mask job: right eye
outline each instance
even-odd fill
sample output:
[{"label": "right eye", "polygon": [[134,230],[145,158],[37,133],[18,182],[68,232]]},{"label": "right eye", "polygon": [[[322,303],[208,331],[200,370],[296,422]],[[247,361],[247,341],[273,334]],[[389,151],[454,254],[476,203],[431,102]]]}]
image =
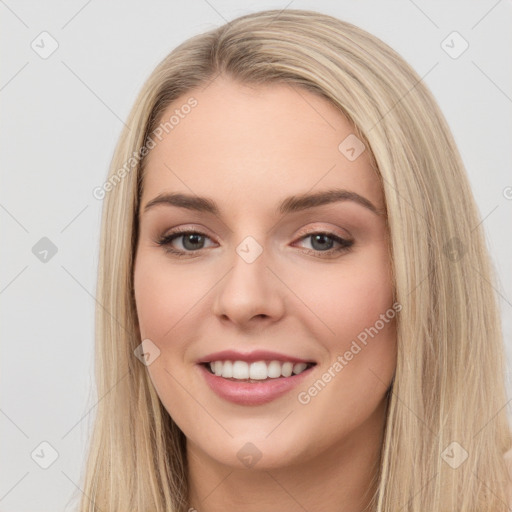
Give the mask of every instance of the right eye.
[{"label": "right eye", "polygon": [[[201,232],[193,230],[180,230],[178,229],[161,237],[157,242],[157,244],[163,247],[165,251],[180,257],[185,256],[191,256],[192,253],[201,251],[204,247],[204,243],[206,239],[210,239],[207,235]],[[173,241],[181,239],[182,248],[177,248],[173,246]]]}]

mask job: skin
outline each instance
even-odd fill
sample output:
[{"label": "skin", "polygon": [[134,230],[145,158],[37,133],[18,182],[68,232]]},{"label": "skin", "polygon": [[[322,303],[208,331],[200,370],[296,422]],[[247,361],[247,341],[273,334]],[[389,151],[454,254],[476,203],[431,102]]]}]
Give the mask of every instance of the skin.
[{"label": "skin", "polygon": [[[385,206],[383,192],[366,150],[352,162],[337,147],[354,130],[345,116],[325,99],[303,89],[283,84],[249,86],[221,76],[212,85],[189,92],[169,106],[165,120],[192,95],[199,104],[152,149],[148,157],[141,201],[139,233],[134,272],[134,287],[141,339],[149,338],[160,350],[160,355],[147,369],[163,405],[187,437],[187,455],[189,463],[189,504],[200,512],[236,511],[269,512],[288,510],[361,511],[367,503],[382,444],[388,391],[396,366],[396,321],[389,321],[307,405],[298,402],[298,393],[311,387],[350,347],[353,340],[394,304],[386,218],[353,201],[341,201],[282,216],[275,209],[285,197],[340,187],[364,196],[383,212]],[[256,406],[238,405],[222,399],[209,389],[196,363],[199,358],[222,349],[268,349],[318,362],[302,386],[269,403]],[[180,192],[212,198],[220,207],[220,216],[160,204],[143,212],[145,204],[162,192]],[[175,249],[189,252],[180,259],[155,242],[177,226],[205,233],[205,242],[184,246],[184,236],[171,242]],[[350,250],[322,258],[322,248],[340,247],[329,238],[316,245],[311,234],[322,230],[355,241]],[[252,236],[264,251],[249,265],[235,250],[246,236]],[[253,443],[262,455],[253,467],[245,467],[236,455],[247,442]]]}]

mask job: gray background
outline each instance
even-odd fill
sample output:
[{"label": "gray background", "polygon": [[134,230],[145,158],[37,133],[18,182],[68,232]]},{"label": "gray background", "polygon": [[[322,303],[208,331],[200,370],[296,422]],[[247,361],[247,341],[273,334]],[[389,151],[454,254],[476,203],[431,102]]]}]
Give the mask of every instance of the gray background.
[{"label": "gray background", "polygon": [[[92,196],[93,188],[103,183],[119,132],[140,87],[156,64],[176,45],[191,36],[246,13],[269,8],[303,8],[327,13],[361,26],[391,45],[411,64],[434,93],[452,129],[467,168],[485,228],[491,255],[500,279],[498,289],[510,368],[512,347],[512,246],[511,242],[512,182],[511,162],[512,102],[512,3],[504,0],[454,1],[269,1],[240,3],[222,0],[190,0],[183,4],[169,1],[28,1],[0,0],[1,73],[0,77],[2,181],[0,189],[0,219],[2,227],[2,263],[0,267],[0,290],[2,334],[0,428],[2,463],[0,470],[0,511],[22,512],[71,510],[70,496],[79,490],[88,431],[96,410],[93,389],[93,317],[101,202]],[[456,30],[470,45],[457,59],[447,54],[441,43]],[[42,237],[47,237],[58,250],[41,261],[32,250]],[[47,59],[39,55],[50,50],[53,39],[59,46]],[[53,449],[59,456],[46,470],[40,466],[52,462]],[[453,52],[462,48],[455,39]],[[45,30],[52,36],[39,36]]]}]

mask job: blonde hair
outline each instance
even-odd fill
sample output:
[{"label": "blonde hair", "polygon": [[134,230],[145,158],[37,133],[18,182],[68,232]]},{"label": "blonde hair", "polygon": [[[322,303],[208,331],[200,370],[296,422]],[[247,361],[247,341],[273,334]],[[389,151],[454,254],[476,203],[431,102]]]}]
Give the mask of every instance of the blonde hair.
[{"label": "blonde hair", "polygon": [[[81,512],[134,511],[175,512],[187,510],[187,466],[184,435],[164,409],[143,366],[133,352],[141,342],[133,293],[133,267],[138,231],[137,219],[145,159],[151,138],[169,104],[222,75],[249,84],[286,83],[319,94],[341,110],[370,152],[385,194],[396,299],[402,305],[397,324],[397,366],[390,393],[377,489],[370,507],[377,512],[473,511],[506,512],[506,467],[502,456],[512,445],[506,414],[505,365],[499,313],[493,290],[494,280],[477,210],[459,154],[450,131],[431,93],[410,66],[385,43],[354,25],[320,13],[301,10],[269,10],[240,17],[223,26],[187,40],[168,55],[153,72],[139,94],[117,146],[105,186],[97,289],[96,344],[96,382],[99,401],[85,469]],[[461,460],[466,452],[468,458],[455,468],[450,458]]]}]

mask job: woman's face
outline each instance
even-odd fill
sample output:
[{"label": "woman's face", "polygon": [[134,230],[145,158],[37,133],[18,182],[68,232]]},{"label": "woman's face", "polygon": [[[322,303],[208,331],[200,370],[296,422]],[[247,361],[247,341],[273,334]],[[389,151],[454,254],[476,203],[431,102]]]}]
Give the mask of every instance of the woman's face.
[{"label": "woman's face", "polygon": [[[304,89],[281,84],[246,86],[222,77],[203,90],[197,89],[176,100],[168,109],[161,122],[172,120],[152,138],[156,144],[148,155],[140,212],[139,236],[134,274],[135,295],[141,338],[149,355],[147,370],[163,405],[187,437],[187,450],[197,457],[231,466],[265,468],[291,466],[339,448],[362,446],[383,429],[386,393],[395,369],[395,314],[383,195],[378,179],[370,165],[369,152],[355,136],[348,120],[328,101]],[[209,361],[218,375],[209,372]]]}]

